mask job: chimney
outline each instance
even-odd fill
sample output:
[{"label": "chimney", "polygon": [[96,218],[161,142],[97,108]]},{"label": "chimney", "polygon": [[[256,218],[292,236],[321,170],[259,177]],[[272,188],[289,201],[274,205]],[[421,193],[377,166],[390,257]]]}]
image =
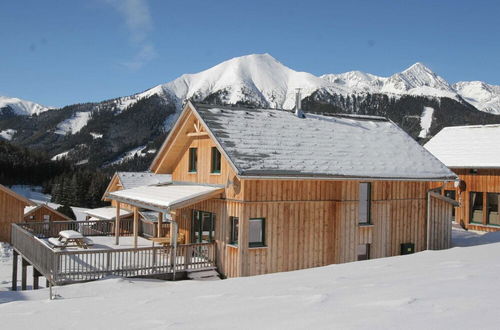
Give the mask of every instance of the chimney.
[{"label": "chimney", "polygon": [[295,115],[299,118],[305,118],[305,116],[301,108],[301,88],[297,88],[296,97],[295,111]]}]

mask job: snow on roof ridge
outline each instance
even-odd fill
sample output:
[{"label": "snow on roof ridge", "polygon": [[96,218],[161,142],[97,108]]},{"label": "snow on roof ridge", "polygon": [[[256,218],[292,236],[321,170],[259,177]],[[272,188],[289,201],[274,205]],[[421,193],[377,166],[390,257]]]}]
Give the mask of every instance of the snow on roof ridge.
[{"label": "snow on roof ridge", "polygon": [[489,128],[500,127],[500,124],[479,124],[475,125],[468,125],[452,126],[448,126],[443,128],[442,130],[451,129],[455,129],[474,128]]},{"label": "snow on roof ridge", "polygon": [[[209,109],[233,110],[242,111],[250,111],[254,110],[263,111],[261,110],[268,111],[268,110],[275,111],[280,111],[289,113],[294,114],[294,109],[272,108],[258,107],[242,105],[219,105],[200,102],[191,102],[195,108],[200,106]],[[307,114],[322,115],[322,116],[346,118],[361,119],[378,120],[389,121],[388,118],[380,116],[370,115],[349,114],[345,113],[334,113],[324,112],[308,111],[306,110],[305,114],[307,119]]]}]

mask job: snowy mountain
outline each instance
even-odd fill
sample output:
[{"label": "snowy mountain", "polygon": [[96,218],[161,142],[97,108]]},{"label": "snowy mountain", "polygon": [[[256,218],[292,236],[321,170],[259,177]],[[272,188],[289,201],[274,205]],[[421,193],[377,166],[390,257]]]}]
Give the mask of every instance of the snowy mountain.
[{"label": "snowy mountain", "polygon": [[41,105],[30,101],[24,100],[17,98],[13,98],[5,96],[0,96],[0,114],[5,113],[10,111],[14,114],[17,115],[30,116],[35,114],[39,114],[48,110],[50,110],[50,108]]},{"label": "snowy mountain", "polygon": [[483,111],[495,114],[500,114],[500,86],[490,85],[486,83],[479,81],[471,81],[469,82],[463,81],[457,83],[453,85],[453,88],[468,102],[473,105],[480,110]]},{"label": "snowy mountain", "polygon": [[[136,160],[143,165],[154,155],[149,151],[157,149],[179,114],[185,100],[218,104],[236,104],[260,107],[293,109],[295,102],[296,89],[301,88],[304,111],[348,113],[384,116],[391,119],[416,139],[428,139],[444,126],[491,123],[500,123],[500,103],[500,87],[478,82],[463,82],[452,85],[421,63],[416,63],[405,70],[388,77],[383,77],[358,71],[318,76],[305,72],[298,72],[284,65],[268,54],[253,54],[228,60],[201,72],[183,75],[174,80],[137,94],[99,102],[70,105],[54,111],[31,102],[5,98],[0,98],[8,107],[3,107],[11,114],[39,114],[39,116],[24,116],[20,119],[0,115],[0,138],[31,148],[38,148],[49,153],[51,158],[73,149],[67,156],[78,165],[83,161],[99,166],[116,164],[116,160]],[[141,153],[137,152],[138,148],[144,148]]]}]

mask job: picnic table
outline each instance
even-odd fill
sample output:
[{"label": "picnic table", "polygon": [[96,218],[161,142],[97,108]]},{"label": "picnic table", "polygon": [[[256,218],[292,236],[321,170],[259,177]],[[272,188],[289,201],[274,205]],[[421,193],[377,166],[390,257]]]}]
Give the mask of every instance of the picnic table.
[{"label": "picnic table", "polygon": [[56,247],[63,249],[69,246],[75,246],[80,247],[86,249],[91,245],[92,245],[92,241],[86,238],[80,233],[74,230],[64,230],[59,232],[59,238],[49,238],[49,243]]}]

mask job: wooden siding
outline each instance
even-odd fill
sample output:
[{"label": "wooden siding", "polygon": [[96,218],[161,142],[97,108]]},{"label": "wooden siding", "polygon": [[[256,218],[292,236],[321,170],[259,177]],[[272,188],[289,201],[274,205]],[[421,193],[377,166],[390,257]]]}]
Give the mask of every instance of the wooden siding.
[{"label": "wooden siding", "polygon": [[18,199],[2,190],[0,190],[0,241],[6,242],[10,242],[11,232],[11,224],[13,223],[22,222],[24,217],[24,209],[27,204],[23,201]]},{"label": "wooden siding", "polygon": [[[488,225],[487,220],[486,212],[483,212],[483,218],[481,223],[471,223],[470,218],[471,207],[470,192],[483,192],[483,210],[486,210],[486,193],[490,192],[495,193],[500,193],[500,169],[477,169],[477,173],[471,173],[471,169],[452,169],[459,177],[459,179],[464,181],[466,185],[466,190],[460,193],[453,183],[447,183],[442,190],[452,190],[456,192],[457,200],[460,204],[460,206],[455,208],[455,221],[463,224],[467,228],[472,230],[489,231],[500,231],[500,226]],[[433,185],[436,187],[439,185]]]},{"label": "wooden siding", "polygon": [[[357,260],[357,245],[362,244],[370,244],[370,257],[375,258],[399,255],[402,243],[414,243],[416,252],[426,249],[426,200],[429,183],[421,182],[372,182],[371,225],[358,225],[358,209],[359,181],[310,181],[301,186],[300,182],[256,180],[245,186],[244,194],[251,200],[213,199],[176,211],[175,218],[179,223],[179,229],[189,240],[192,214],[193,209],[216,213],[216,229],[217,259],[219,271],[227,277],[244,276],[302,269]],[[452,207],[446,203],[433,206],[440,208],[432,216],[436,225],[433,238],[435,242],[434,248],[443,248],[448,246],[449,235],[446,230],[450,228],[449,216]],[[265,218],[266,247],[248,248],[248,218]],[[240,241],[238,247],[229,245],[230,235],[229,216],[238,216],[240,220]],[[252,191],[259,191],[259,184],[263,185],[262,196]],[[448,222],[440,221],[448,216]],[[278,200],[285,197],[291,200]],[[286,191],[282,196],[280,190]],[[443,211],[447,207],[448,213]]]},{"label": "wooden siding", "polygon": [[432,197],[430,199],[430,203],[429,244],[428,249],[435,250],[446,249],[451,247],[451,230],[452,206],[448,203],[442,200]]}]

